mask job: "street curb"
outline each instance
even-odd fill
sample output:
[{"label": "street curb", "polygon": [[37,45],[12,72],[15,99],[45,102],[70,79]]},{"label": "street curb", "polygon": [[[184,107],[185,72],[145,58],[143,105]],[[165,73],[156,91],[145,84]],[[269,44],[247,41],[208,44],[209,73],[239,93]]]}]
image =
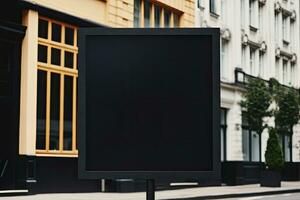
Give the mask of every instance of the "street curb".
[{"label": "street curb", "polygon": [[274,195],[278,194],[295,193],[299,193],[300,191],[300,189],[287,189],[289,190],[285,190],[269,191],[263,192],[245,193],[232,194],[218,195],[212,195],[196,197],[186,198],[181,198],[165,199],[168,200],[195,200],[212,199],[218,199],[235,198],[246,197],[261,196]]}]

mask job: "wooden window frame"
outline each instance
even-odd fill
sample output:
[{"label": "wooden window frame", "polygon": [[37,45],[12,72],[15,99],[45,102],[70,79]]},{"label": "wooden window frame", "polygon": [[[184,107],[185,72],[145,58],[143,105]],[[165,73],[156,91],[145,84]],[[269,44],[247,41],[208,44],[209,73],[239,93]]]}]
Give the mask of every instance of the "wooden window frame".
[{"label": "wooden window frame", "polygon": [[[43,20],[48,22],[48,30],[47,39],[38,37],[38,44],[43,45],[47,47],[47,63],[37,61],[37,71],[40,70],[47,72],[46,86],[46,113],[45,120],[46,118],[45,143],[45,149],[36,149],[36,156],[63,157],[78,157],[78,151],[76,143],[77,103],[77,80],[78,76],[77,61],[78,50],[77,43],[77,33],[78,27],[58,21],[45,17],[39,15],[39,19]],[[51,104],[50,100],[51,90],[51,73],[59,74],[60,78],[60,92],[59,119],[59,150],[50,150],[50,112]],[[63,144],[64,136],[64,94],[65,87],[64,82],[66,76],[72,77],[73,80],[72,97],[72,150],[64,150]],[[57,24],[61,26],[61,41],[57,42],[52,40],[52,25],[53,23]],[[55,65],[51,64],[51,48],[56,48],[60,50],[60,65]],[[70,28],[74,30],[73,41],[73,45],[65,44],[65,32],[66,28]],[[65,51],[73,53],[73,68],[65,67]]]}]

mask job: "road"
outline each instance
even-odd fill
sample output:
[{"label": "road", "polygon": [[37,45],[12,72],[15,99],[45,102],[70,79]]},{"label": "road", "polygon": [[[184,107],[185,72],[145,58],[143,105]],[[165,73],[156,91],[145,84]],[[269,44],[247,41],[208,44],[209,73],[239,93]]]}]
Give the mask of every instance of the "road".
[{"label": "road", "polygon": [[266,196],[258,196],[250,197],[238,198],[228,199],[230,198],[224,199],[222,200],[300,200],[300,193],[294,193],[292,194],[282,194]]}]

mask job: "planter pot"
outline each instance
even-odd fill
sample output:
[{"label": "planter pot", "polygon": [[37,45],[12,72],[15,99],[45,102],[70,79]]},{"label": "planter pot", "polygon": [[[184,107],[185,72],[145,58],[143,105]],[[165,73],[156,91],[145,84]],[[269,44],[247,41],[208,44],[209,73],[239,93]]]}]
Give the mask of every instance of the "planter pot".
[{"label": "planter pot", "polygon": [[267,170],[262,170],[261,173],[261,186],[264,187],[281,187],[281,173],[279,171]]}]

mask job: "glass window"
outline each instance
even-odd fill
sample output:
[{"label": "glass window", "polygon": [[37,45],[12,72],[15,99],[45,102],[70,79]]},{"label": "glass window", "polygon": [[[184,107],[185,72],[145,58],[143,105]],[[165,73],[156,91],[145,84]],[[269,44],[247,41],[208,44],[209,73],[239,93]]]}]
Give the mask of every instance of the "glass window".
[{"label": "glass window", "polygon": [[252,131],[251,132],[251,161],[257,162],[261,161],[259,160],[260,158],[260,154],[259,150],[260,151],[259,147],[260,143],[259,135],[256,132]]},{"label": "glass window", "polygon": [[61,50],[56,48],[51,48],[51,64],[56,65],[60,65],[61,57]]},{"label": "glass window", "polygon": [[259,77],[263,78],[264,74],[264,62],[265,62],[264,58],[264,54],[265,53],[261,52],[259,54]]},{"label": "glass window", "polygon": [[261,151],[260,147],[260,143],[261,139],[260,135],[255,132],[250,130],[249,127],[247,118],[245,112],[243,112],[242,115],[242,147],[243,159],[244,161],[259,162],[260,160],[260,151]]},{"label": "glass window", "polygon": [[250,150],[249,152],[250,146],[249,135],[249,131],[248,129],[244,129],[243,127],[242,132],[242,146],[243,160],[246,161],[250,161]]},{"label": "glass window", "polygon": [[292,161],[291,158],[291,136],[289,135],[284,135],[284,151],[283,149],[284,154],[284,158],[286,162],[288,162]]},{"label": "glass window", "polygon": [[180,21],[179,23],[180,18],[177,14],[173,14],[174,18],[174,26],[175,28],[179,27],[179,25]]},{"label": "glass window", "polygon": [[280,78],[279,74],[280,76],[280,59],[276,58],[275,65],[275,78],[280,81],[279,76]]},{"label": "glass window", "polygon": [[227,124],[226,120],[227,110],[223,108],[221,108],[221,115],[220,119],[221,125],[220,131],[221,137],[221,161],[227,160],[226,159],[226,134]]},{"label": "glass window", "polygon": [[288,27],[290,22],[288,21],[290,21],[288,17],[284,16],[283,15],[282,24],[282,30],[283,40],[287,42],[289,41],[288,36]]},{"label": "glass window", "polygon": [[40,62],[47,63],[47,55],[48,47],[43,45],[40,45],[39,43],[38,48],[38,61]]},{"label": "glass window", "polygon": [[226,13],[226,1],[228,0],[221,0],[221,18],[224,24],[225,21],[226,23],[226,16],[227,18]]},{"label": "glass window", "polygon": [[255,49],[250,48],[250,73],[251,75],[255,75],[256,72],[255,67]]},{"label": "glass window", "polygon": [[254,0],[250,0],[249,11],[250,22],[250,26],[255,27],[256,27],[256,20],[257,22],[256,15],[256,1]]},{"label": "glass window", "polygon": [[63,149],[66,150],[72,150],[72,113],[73,105],[73,77],[71,76],[65,76],[65,80],[64,91],[65,95],[64,96],[64,139]]},{"label": "glass window", "polygon": [[210,0],[210,12],[212,13],[216,13],[216,0]]},{"label": "glass window", "polygon": [[283,84],[288,84],[288,78],[287,80],[288,77],[287,76],[288,72],[287,74],[288,68],[288,61],[284,60],[283,61],[283,71],[281,72],[283,72],[282,76],[282,80]]},{"label": "glass window", "polygon": [[59,118],[60,98],[60,75],[56,73],[51,73],[51,84],[50,101],[51,105],[50,110],[50,150],[58,150],[59,148]]},{"label": "glass window", "polygon": [[[49,34],[52,37],[45,41],[38,40],[38,61],[37,100],[37,125],[36,148],[36,154],[64,154],[64,156],[69,155],[78,155],[76,140],[76,113],[76,98],[78,69],[77,71],[77,60],[78,48],[76,43],[77,37],[77,28],[71,25],[67,25],[63,23],[46,18],[40,17],[41,23],[47,22],[48,26],[52,27]],[[61,34],[64,30],[65,34],[65,38],[61,39]],[[49,66],[42,63],[49,63],[58,67]],[[39,32],[40,36],[46,35]],[[54,40],[55,45],[52,44]]]},{"label": "glass window", "polygon": [[72,28],[66,27],[65,30],[65,43],[69,45],[74,45],[74,29]]},{"label": "glass window", "polygon": [[150,6],[151,6],[149,1],[144,1],[144,27],[150,27]]},{"label": "glass window", "polygon": [[64,66],[68,68],[73,68],[74,62],[73,64],[74,60],[74,53],[67,51],[65,51],[65,64]]},{"label": "glass window", "polygon": [[139,27],[140,25],[140,14],[141,0],[134,0],[134,27]]},{"label": "glass window", "polygon": [[155,10],[155,27],[160,27],[161,15],[161,8],[158,6],[156,5],[154,6]]},{"label": "glass window", "polygon": [[165,10],[164,11],[164,23],[165,27],[170,27],[170,25],[171,13],[169,11]]},{"label": "glass window", "polygon": [[46,39],[48,38],[48,21],[40,19],[39,18],[38,31],[38,37]]},{"label": "glass window", "polygon": [[51,39],[52,41],[61,42],[61,25],[54,23],[52,23],[52,39]]},{"label": "glass window", "polygon": [[37,79],[38,77],[37,86],[37,129],[36,148],[39,149],[45,149],[46,147],[46,100],[47,80],[47,73],[46,71],[38,70],[38,72]]}]

